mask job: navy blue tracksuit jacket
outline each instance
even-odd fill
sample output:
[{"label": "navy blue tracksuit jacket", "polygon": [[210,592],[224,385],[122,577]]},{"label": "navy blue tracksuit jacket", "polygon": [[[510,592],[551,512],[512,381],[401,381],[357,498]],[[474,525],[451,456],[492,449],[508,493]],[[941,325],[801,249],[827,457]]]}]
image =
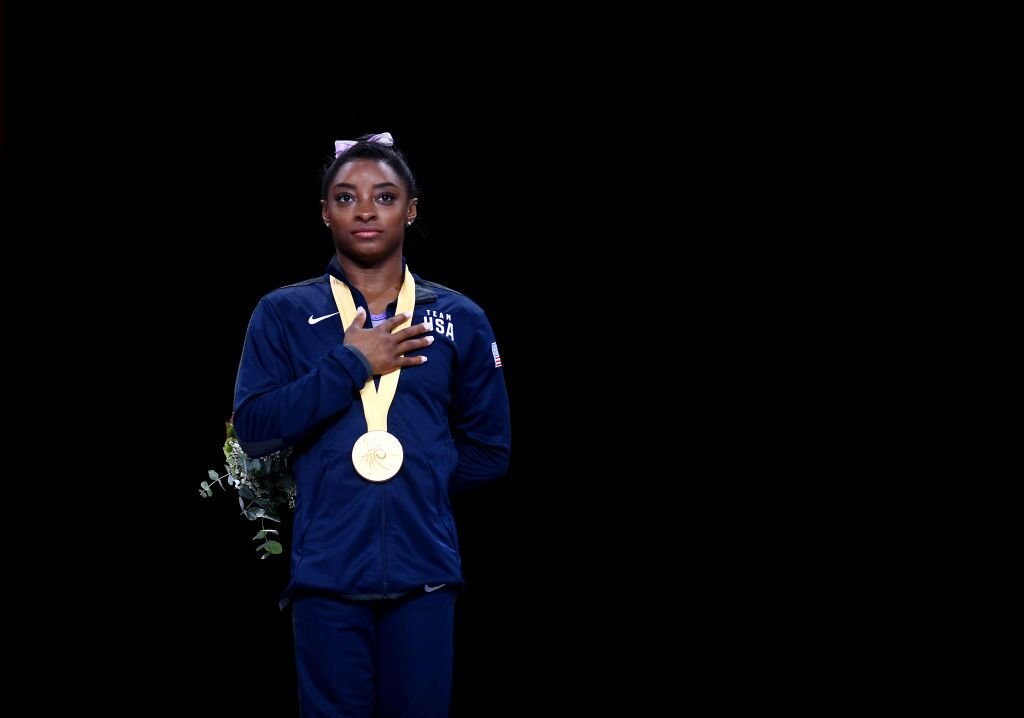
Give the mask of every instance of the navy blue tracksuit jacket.
[{"label": "navy blue tracksuit jacket", "polygon": [[[293,445],[292,468],[298,485],[292,547],[292,575],[288,590],[323,590],[347,596],[389,596],[429,584],[459,585],[462,581],[456,533],[448,492],[499,478],[507,469],[510,447],[509,409],[501,362],[490,324],[481,308],[463,295],[415,276],[416,296],[413,323],[427,322],[436,341],[411,355],[426,353],[427,363],[402,369],[387,428],[403,444],[404,462],[396,476],[383,484],[366,481],[355,472],[351,457],[352,446],[367,429],[359,391],[369,376],[362,358],[342,345],[343,329],[329,283],[329,273],[348,283],[335,257],[323,276],[273,291],[259,301],[248,328],[236,383],[234,425],[243,449],[254,458]],[[359,291],[349,284],[357,306],[368,306]]]}]

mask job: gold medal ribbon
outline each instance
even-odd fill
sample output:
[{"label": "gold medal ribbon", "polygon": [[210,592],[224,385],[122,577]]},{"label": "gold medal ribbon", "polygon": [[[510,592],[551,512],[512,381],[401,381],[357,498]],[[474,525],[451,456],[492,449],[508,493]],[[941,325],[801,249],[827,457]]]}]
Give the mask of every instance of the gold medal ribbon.
[{"label": "gold medal ribbon", "polygon": [[[369,377],[360,392],[368,431],[387,431],[387,416],[396,392],[401,369],[396,369],[380,377],[379,386],[375,386],[373,375]],[[343,330],[348,328],[355,319],[356,309],[352,293],[346,284],[332,275],[330,279],[332,292],[343,323]],[[393,329],[392,334],[411,325],[411,317],[415,304],[415,284],[411,273],[406,266],[403,283],[397,300],[396,315],[409,312],[410,317]]]}]

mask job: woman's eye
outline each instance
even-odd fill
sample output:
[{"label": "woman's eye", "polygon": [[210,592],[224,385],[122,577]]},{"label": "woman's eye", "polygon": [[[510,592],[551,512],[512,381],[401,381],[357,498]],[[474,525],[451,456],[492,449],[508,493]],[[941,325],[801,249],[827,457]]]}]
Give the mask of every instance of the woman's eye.
[{"label": "woman's eye", "polygon": [[346,204],[350,202],[354,199],[352,195],[346,192],[344,192],[339,194],[336,198],[337,203]]},{"label": "woman's eye", "polygon": [[386,204],[389,204],[395,201],[396,197],[395,195],[391,193],[385,192],[380,195],[379,199]]}]

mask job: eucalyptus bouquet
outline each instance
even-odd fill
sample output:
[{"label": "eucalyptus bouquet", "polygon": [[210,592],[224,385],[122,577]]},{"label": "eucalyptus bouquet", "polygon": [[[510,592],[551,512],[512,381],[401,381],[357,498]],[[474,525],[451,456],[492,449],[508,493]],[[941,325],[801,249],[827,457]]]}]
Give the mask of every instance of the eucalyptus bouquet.
[{"label": "eucalyptus bouquet", "polygon": [[205,499],[213,496],[213,485],[217,485],[225,492],[236,491],[242,515],[251,521],[260,521],[260,528],[252,540],[261,542],[256,549],[263,559],[283,553],[283,546],[278,539],[279,531],[266,526],[266,521],[281,523],[281,516],[286,509],[295,509],[295,483],[289,467],[290,448],[259,458],[249,458],[240,446],[233,424],[229,420],[226,424],[226,438],[223,448],[226,460],[225,468],[226,473],[222,475],[211,469],[208,473],[210,480],[201,482],[199,493]]}]

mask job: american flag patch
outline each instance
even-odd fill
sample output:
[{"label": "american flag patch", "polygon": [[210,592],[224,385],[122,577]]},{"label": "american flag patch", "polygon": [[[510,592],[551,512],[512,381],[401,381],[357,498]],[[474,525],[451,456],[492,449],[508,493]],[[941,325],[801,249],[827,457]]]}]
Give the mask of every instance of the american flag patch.
[{"label": "american flag patch", "polygon": [[496,342],[491,342],[491,349],[495,364],[495,367],[502,367],[502,363]]}]

